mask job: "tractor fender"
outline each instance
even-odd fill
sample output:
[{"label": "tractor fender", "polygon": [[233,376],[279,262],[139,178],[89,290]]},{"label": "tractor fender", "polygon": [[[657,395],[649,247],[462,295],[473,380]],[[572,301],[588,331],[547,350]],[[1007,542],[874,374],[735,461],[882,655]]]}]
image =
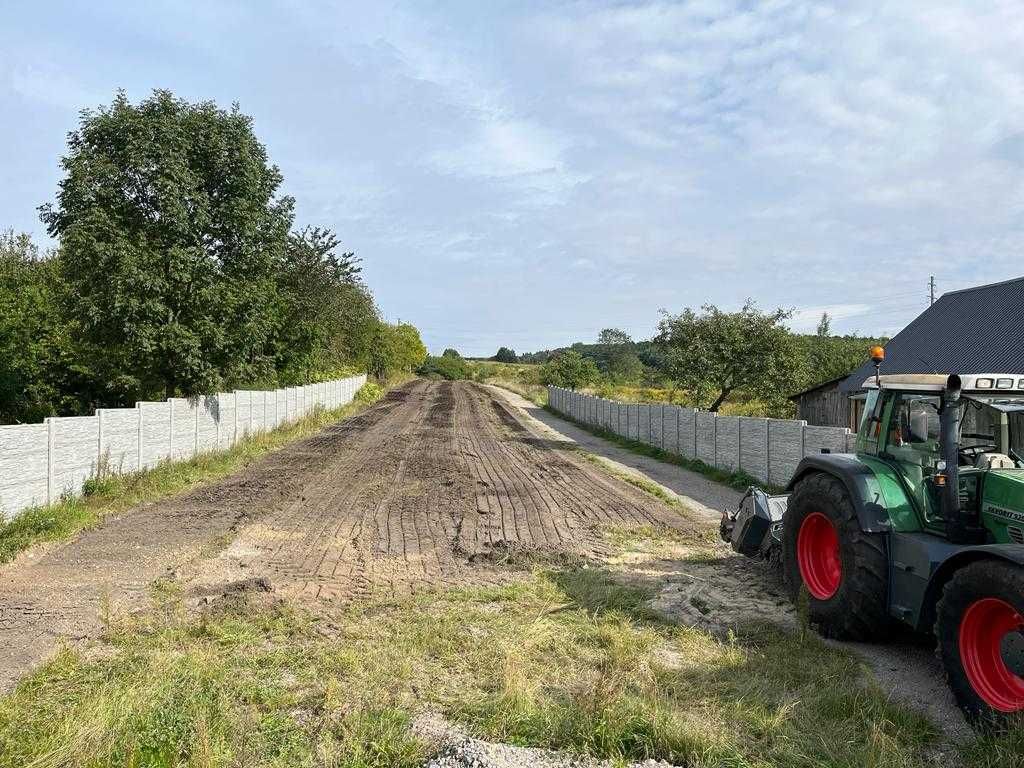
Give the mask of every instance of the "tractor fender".
[{"label": "tractor fender", "polygon": [[863,532],[886,533],[892,529],[887,508],[879,502],[881,498],[874,472],[871,468],[859,460],[852,454],[816,454],[802,458],[792,478],[786,487],[787,492],[792,492],[800,481],[810,474],[820,472],[838,478],[846,488]]},{"label": "tractor fender", "polygon": [[947,545],[954,552],[934,566],[925,593],[921,608],[918,629],[922,631],[931,631],[936,619],[936,607],[946,585],[960,569],[972,563],[982,560],[999,560],[1024,568],[1024,547],[1013,544],[989,544],[976,546],[958,547]]}]

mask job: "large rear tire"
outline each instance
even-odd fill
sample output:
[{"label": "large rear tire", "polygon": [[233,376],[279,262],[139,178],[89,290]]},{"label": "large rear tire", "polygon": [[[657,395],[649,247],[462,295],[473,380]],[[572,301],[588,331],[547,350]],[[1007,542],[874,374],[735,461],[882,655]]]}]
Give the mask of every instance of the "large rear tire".
[{"label": "large rear tire", "polygon": [[863,532],[846,488],[839,479],[823,473],[814,473],[800,480],[789,499],[783,527],[783,567],[788,588],[793,599],[798,600],[801,592],[807,590],[809,618],[825,636],[840,639],[868,641],[880,639],[890,635],[893,626],[887,611],[889,572],[885,541],[882,535]]},{"label": "large rear tire", "polygon": [[1024,568],[1005,562],[988,560],[973,563],[959,570],[945,587],[937,612],[936,633],[940,654],[950,687],[967,719],[978,726],[1000,728],[1024,721]]}]

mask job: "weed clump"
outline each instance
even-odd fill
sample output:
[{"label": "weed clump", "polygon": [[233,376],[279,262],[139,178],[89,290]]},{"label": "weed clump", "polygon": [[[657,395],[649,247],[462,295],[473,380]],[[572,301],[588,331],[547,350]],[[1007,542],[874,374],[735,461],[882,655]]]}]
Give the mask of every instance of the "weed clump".
[{"label": "weed clump", "polygon": [[369,380],[356,392],[355,397],[356,402],[366,405],[370,405],[380,400],[384,394],[384,389],[378,384]]}]

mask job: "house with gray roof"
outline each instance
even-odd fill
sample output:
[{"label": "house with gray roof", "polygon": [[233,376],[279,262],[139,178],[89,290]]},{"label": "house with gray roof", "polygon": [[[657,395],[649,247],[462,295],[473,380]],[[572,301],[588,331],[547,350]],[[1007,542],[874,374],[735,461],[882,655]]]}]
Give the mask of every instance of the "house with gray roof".
[{"label": "house with gray roof", "polygon": [[[994,372],[1024,375],[1024,277],[996,283],[945,293],[886,344],[882,372],[887,374],[920,373],[960,374]],[[791,398],[797,405],[799,417],[815,425],[857,427],[862,412],[863,384],[874,372],[873,363],[866,358],[863,364],[847,376],[820,384]]]}]

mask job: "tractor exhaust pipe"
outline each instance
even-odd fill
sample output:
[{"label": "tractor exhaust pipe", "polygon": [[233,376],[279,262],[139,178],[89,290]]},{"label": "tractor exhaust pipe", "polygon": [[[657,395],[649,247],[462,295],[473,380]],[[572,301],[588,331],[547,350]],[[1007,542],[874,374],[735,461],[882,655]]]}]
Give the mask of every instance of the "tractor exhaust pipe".
[{"label": "tractor exhaust pipe", "polygon": [[961,378],[957,375],[949,375],[943,397],[942,411],[940,415],[941,449],[941,457],[945,466],[939,477],[943,478],[941,501],[942,516],[946,522],[948,539],[953,543],[964,544],[977,544],[984,543],[986,539],[985,530],[981,527],[975,511],[961,508],[959,489],[959,451]]},{"label": "tractor exhaust pipe", "polygon": [[941,476],[943,484],[941,488],[941,503],[942,515],[952,533],[953,526],[959,521],[961,514],[959,499],[959,404],[961,385],[960,377],[954,374],[949,376],[943,396],[940,418],[941,456],[944,466]]}]

